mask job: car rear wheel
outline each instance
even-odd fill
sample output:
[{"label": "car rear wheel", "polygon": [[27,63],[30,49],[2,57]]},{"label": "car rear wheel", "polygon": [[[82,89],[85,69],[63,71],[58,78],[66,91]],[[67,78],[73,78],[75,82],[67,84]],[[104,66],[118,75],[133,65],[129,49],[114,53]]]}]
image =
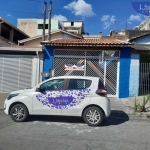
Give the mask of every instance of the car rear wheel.
[{"label": "car rear wheel", "polygon": [[101,109],[97,107],[93,106],[91,107],[89,107],[84,111],[83,116],[85,122],[90,126],[98,126],[102,124],[104,117],[104,115]]},{"label": "car rear wheel", "polygon": [[10,111],[10,115],[12,119],[16,122],[22,122],[26,120],[29,114],[27,109],[25,105],[21,104],[17,104],[13,106]]}]

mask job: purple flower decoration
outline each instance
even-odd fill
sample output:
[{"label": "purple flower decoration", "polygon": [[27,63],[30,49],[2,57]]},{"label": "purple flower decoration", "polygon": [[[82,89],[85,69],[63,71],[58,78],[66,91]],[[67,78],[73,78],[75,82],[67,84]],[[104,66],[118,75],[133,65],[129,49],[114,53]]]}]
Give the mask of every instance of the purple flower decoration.
[{"label": "purple flower decoration", "polygon": [[[44,93],[39,93],[35,95],[37,100],[43,104],[43,105],[47,105],[49,108],[54,109],[66,109],[74,107],[81,103],[85,98],[84,93],[90,93],[91,89],[85,89],[83,90],[63,90],[65,91],[61,90],[56,92],[52,91],[48,91]],[[61,96],[58,96],[59,95]]]}]

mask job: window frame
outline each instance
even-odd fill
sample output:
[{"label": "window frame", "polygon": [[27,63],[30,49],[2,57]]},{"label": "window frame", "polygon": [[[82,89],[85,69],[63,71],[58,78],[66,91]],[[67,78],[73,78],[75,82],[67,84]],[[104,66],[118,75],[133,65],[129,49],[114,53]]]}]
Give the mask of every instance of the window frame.
[{"label": "window frame", "polygon": [[71,78],[67,80],[66,86],[66,90],[82,90],[80,89],[69,89],[69,86],[70,80],[74,79],[72,80],[85,80],[90,81],[90,83],[88,87],[87,88],[83,88],[81,89],[86,89],[90,87],[92,84],[92,80],[88,79],[81,79],[75,78]]},{"label": "window frame", "polygon": [[[43,24],[38,24],[38,29],[43,29]],[[48,29],[48,24],[45,24],[45,29]]]}]

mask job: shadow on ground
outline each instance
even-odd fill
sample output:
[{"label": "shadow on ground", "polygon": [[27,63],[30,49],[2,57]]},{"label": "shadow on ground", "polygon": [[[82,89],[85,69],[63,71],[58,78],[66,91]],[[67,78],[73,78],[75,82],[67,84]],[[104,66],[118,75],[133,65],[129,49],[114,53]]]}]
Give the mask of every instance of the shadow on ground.
[{"label": "shadow on ground", "polygon": [[[32,117],[31,115],[27,121],[30,122],[35,121],[50,122],[69,123],[73,124],[76,123],[81,124],[85,124],[84,120],[82,119],[84,118],[79,117],[63,116],[52,116],[40,115],[36,116],[38,115],[33,115]],[[129,120],[129,117],[124,111],[112,110],[111,115],[105,120],[104,121],[102,125],[102,126],[106,126],[117,125],[124,123]]]},{"label": "shadow on ground", "polygon": [[111,113],[112,114],[108,117],[110,118],[108,118],[104,121],[102,126],[106,126],[117,125],[122,124],[128,121],[129,121],[129,117],[124,111],[118,110],[112,110]]}]

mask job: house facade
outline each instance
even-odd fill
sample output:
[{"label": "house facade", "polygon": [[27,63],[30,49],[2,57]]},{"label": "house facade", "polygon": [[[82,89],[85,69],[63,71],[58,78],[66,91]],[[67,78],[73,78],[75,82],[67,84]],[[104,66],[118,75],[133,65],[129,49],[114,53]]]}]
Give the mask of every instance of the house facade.
[{"label": "house facade", "polygon": [[134,67],[133,73],[136,78],[136,81],[134,77],[132,78],[134,79],[133,82],[135,82],[138,87],[139,87],[137,93],[138,91],[138,95],[145,95],[150,93],[150,61],[150,32],[149,34],[145,34],[140,36],[135,37],[129,40],[129,42],[133,43],[132,48],[132,52],[136,57]]},{"label": "house facade", "polygon": [[8,42],[12,45],[16,45],[18,44],[18,40],[21,40],[29,37],[29,36],[20,30],[4,19],[5,18],[0,17],[0,38],[4,38],[2,39]]},{"label": "house facade", "polygon": [[[53,75],[56,76],[72,75],[79,76],[96,76],[100,78],[104,84],[107,89],[108,96],[121,98],[125,98],[131,96],[130,92],[135,88],[130,75],[131,70],[134,65],[134,54],[131,53],[131,45],[130,43],[117,40],[110,37],[102,37],[99,39],[71,39],[67,38],[50,41],[44,41],[40,44],[44,45],[43,58],[43,72],[49,74],[53,69]],[[72,65],[77,66],[77,69],[73,69]],[[47,79],[46,76],[43,80]]]},{"label": "house facade", "polygon": [[40,45],[40,47],[36,46],[18,46],[18,40],[21,40],[25,38],[26,38],[30,37],[24,33],[20,30],[12,25],[4,19],[0,17],[0,92],[11,92],[15,90],[25,89],[26,88],[35,86],[35,85],[41,81],[40,73],[37,72],[41,72],[40,69],[43,69],[41,58],[42,50]]},{"label": "house facade", "polygon": [[[36,37],[34,36],[42,35],[43,31],[43,19],[33,19],[35,18],[29,19],[30,18],[26,19],[18,19],[18,22],[17,27],[22,31],[31,37]],[[56,30],[59,30],[61,27],[59,21],[60,20],[51,19],[51,30],[52,32]],[[46,18],[45,29],[45,33],[48,33],[48,24],[49,20],[47,19]]]}]

